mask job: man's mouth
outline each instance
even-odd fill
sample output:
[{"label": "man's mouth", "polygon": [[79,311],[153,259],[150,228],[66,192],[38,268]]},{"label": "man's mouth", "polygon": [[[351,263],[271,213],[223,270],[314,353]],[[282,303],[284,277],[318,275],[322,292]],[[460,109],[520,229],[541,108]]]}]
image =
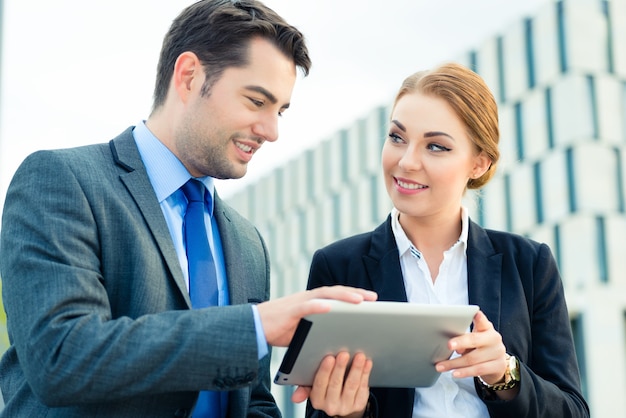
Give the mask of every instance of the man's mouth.
[{"label": "man's mouth", "polygon": [[253,152],[253,148],[251,146],[235,141],[235,145],[241,150],[246,153],[251,153]]}]

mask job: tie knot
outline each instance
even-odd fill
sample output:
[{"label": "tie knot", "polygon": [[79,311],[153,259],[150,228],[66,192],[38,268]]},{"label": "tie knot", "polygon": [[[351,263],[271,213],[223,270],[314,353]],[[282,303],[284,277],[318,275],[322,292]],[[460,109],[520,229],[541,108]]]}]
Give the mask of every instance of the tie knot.
[{"label": "tie knot", "polygon": [[194,179],[189,179],[181,188],[187,199],[189,201],[201,202],[204,203],[204,197],[205,187],[203,183],[199,181]]}]

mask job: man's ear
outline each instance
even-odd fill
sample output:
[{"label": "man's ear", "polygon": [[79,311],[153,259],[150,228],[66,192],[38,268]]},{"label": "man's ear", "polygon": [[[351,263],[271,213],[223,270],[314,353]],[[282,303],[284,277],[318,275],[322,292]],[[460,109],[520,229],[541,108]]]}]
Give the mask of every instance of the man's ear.
[{"label": "man's ear", "polygon": [[204,72],[200,61],[196,55],[192,52],[187,51],[179,55],[175,63],[172,78],[172,86],[178,95],[180,100],[185,104],[189,99],[189,98],[195,90],[199,91],[203,82]]}]

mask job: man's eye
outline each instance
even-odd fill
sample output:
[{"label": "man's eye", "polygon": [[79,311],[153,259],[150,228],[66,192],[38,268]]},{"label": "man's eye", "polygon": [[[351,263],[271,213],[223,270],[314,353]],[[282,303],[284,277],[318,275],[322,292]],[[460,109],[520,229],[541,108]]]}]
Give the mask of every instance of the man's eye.
[{"label": "man's eye", "polygon": [[264,103],[260,100],[255,99],[253,98],[249,98],[249,99],[254,105],[258,107],[262,107]]}]

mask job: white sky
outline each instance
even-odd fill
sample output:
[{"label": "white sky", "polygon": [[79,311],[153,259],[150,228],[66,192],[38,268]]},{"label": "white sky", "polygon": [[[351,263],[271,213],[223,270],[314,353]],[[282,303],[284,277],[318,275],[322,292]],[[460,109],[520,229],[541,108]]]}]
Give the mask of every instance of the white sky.
[{"label": "white sky", "polygon": [[[4,18],[0,126],[0,202],[2,206],[10,179],[22,160],[34,150],[107,142],[127,127],[147,117],[150,109],[156,66],[162,40],[172,20],[192,0],[4,0]],[[217,186],[222,196],[227,196],[249,182],[363,116],[376,106],[389,103],[403,78],[413,72],[459,56],[527,15],[534,15],[548,0],[267,0],[264,2],[305,33],[313,63],[311,75],[298,79],[289,108],[280,123],[280,139],[274,143],[266,143],[250,163],[247,176],[240,180],[220,181]]]}]

